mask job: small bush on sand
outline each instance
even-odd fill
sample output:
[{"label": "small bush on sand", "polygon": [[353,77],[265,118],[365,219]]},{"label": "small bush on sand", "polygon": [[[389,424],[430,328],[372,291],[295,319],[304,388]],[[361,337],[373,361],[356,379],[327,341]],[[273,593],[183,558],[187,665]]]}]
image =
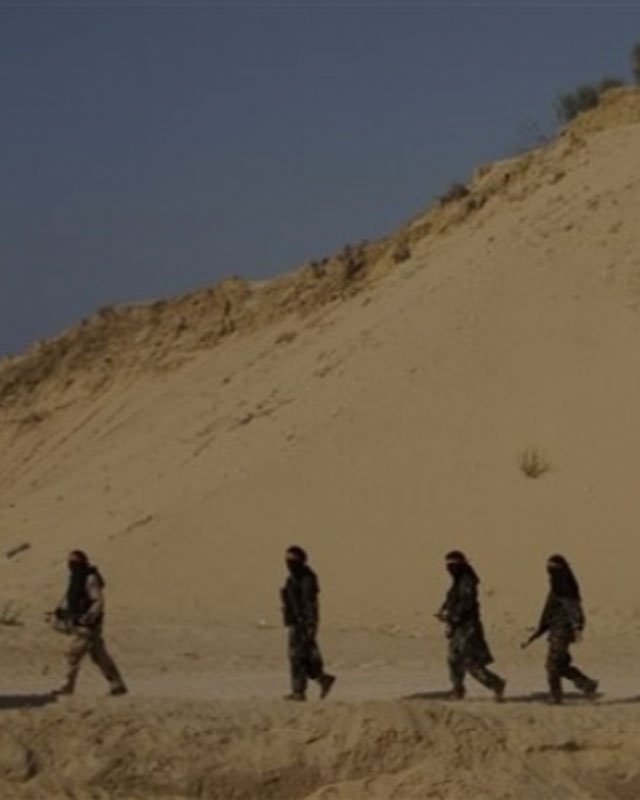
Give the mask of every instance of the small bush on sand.
[{"label": "small bush on sand", "polygon": [[594,108],[599,104],[601,96],[607,91],[624,85],[623,81],[615,77],[605,76],[596,84],[583,84],[572,91],[560,95],[556,103],[556,117],[561,124],[568,124],[580,114]]},{"label": "small bush on sand", "polygon": [[550,469],[550,465],[539,452],[534,448],[530,448],[522,453],[519,460],[519,468],[524,475],[529,478],[536,479],[547,473]]},{"label": "small bush on sand", "polygon": [[449,203],[465,198],[471,193],[468,188],[464,183],[453,182],[447,191],[438,198],[440,205],[444,206]]},{"label": "small bush on sand", "polygon": [[7,602],[0,609],[0,626],[11,627],[20,627],[24,624],[21,618],[21,611],[11,602]]},{"label": "small bush on sand", "polygon": [[355,278],[368,265],[368,257],[366,248],[367,242],[365,241],[357,245],[346,245],[337,257],[338,262],[342,265],[343,275],[344,282],[349,282]]},{"label": "small bush on sand", "polygon": [[407,260],[411,257],[411,249],[409,245],[406,241],[399,241],[395,247],[392,254],[392,257],[394,264],[399,264]]}]

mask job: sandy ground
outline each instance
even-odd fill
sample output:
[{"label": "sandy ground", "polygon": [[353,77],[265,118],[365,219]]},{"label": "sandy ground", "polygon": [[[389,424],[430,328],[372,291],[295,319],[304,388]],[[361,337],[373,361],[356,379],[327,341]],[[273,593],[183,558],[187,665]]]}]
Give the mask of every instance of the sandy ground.
[{"label": "sandy ground", "polygon": [[[639,543],[637,533],[640,436],[640,94],[627,90],[612,93],[546,149],[479,169],[466,196],[422,214],[392,237],[257,287],[235,282],[173,301],[104,312],[0,367],[0,681],[0,796],[10,798],[270,798],[274,800],[386,798],[637,798],[640,794],[637,665],[640,659]],[[87,669],[77,699],[52,703],[46,693],[61,681],[63,643],[41,621],[64,592],[66,552],[74,546],[87,550],[107,578],[109,641],[133,689],[125,700],[108,700],[98,678]],[[443,633],[433,617],[447,587],[442,555],[451,548],[465,549],[482,578],[481,601],[497,668],[509,679],[510,701],[498,707],[476,692],[463,704],[444,703]],[[553,551],[567,555],[581,582],[588,625],[578,662],[602,681],[603,697],[594,705],[575,700],[559,710],[542,704],[544,644],[522,653],[517,645],[537,621],[546,590],[545,559]],[[322,646],[340,681],[329,701],[292,707],[279,699],[287,687],[278,597],[286,545],[305,545],[321,578]],[[525,475],[526,454],[547,468],[535,478]]]},{"label": "sandy ground", "polygon": [[586,642],[574,651],[580,665],[600,679],[603,693],[592,703],[569,691],[565,707],[547,706],[543,674],[544,643],[539,643],[525,654],[512,652],[503,641],[493,648],[504,657],[494,666],[510,680],[507,700],[498,706],[482,687],[468,683],[469,697],[463,702],[448,702],[443,641],[361,631],[325,631],[324,648],[329,667],[340,677],[330,698],[321,702],[312,688],[306,704],[289,704],[280,698],[288,687],[282,630],[263,630],[249,642],[223,629],[180,636],[174,631],[114,630],[110,645],[129,681],[130,696],[108,699],[105,686],[90,663],[85,664],[77,696],[55,700],[48,693],[61,676],[64,636],[32,631],[28,626],[0,631],[4,658],[0,718],[0,790],[5,798],[195,798],[335,798],[339,800],[407,798],[635,798],[640,789],[639,686],[615,649],[602,659],[602,642]]}]

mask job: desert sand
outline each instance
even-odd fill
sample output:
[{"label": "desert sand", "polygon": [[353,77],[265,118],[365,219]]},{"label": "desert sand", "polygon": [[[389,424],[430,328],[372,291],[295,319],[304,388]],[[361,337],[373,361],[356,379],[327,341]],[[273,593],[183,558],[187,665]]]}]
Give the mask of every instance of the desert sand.
[{"label": "desert sand", "polygon": [[[0,796],[4,798],[272,798],[276,800],[634,798],[640,796],[640,611],[638,518],[640,425],[640,92],[625,89],[607,92],[599,108],[582,116],[547,147],[478,169],[465,195],[431,208],[382,241],[356,246],[273,281],[253,284],[235,279],[181,298],[101,311],[55,339],[0,363],[0,554],[28,544],[18,555],[1,555],[0,632]],[[64,592],[66,552],[74,546],[86,549],[107,577],[109,645],[129,680],[131,695],[113,700],[88,663],[76,698],[53,701],[46,693],[62,681],[64,638],[49,630],[42,618]],[[441,557],[453,547],[465,550],[481,575],[483,615],[498,670],[508,678],[508,702],[498,706],[472,684],[469,700],[455,705],[441,698],[447,684],[442,631],[433,616],[448,585]],[[575,659],[601,681],[603,696],[592,705],[573,698],[560,709],[544,705],[544,643],[521,652],[519,644],[538,617],[547,588],[544,563],[549,552],[565,553],[581,581],[588,624]],[[289,688],[277,591],[284,578],[283,549],[294,542],[306,547],[323,586],[321,644],[338,683],[329,700],[291,707],[279,698]],[[525,475],[522,461],[533,454],[546,469],[537,478]]]}]

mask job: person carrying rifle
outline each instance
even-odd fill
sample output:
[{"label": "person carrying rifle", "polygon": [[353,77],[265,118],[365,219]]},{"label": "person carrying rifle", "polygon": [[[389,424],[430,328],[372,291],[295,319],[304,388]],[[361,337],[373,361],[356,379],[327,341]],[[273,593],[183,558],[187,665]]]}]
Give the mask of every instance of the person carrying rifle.
[{"label": "person carrying rifle", "polygon": [[88,557],[83,551],[73,550],[68,557],[69,581],[66,593],[61,603],[52,614],[54,628],[67,634],[71,637],[67,653],[68,668],[65,683],[53,693],[59,695],[70,695],[74,693],[82,659],[88,654],[110,685],[110,695],[115,696],[125,694],[127,689],[118,668],[106,649],[102,633],[104,614],[104,581],[98,569],[90,564]]},{"label": "person carrying rifle", "polygon": [[548,652],[545,666],[550,694],[550,701],[555,704],[561,704],[563,699],[562,678],[568,679],[589,698],[594,698],[598,688],[598,681],[590,678],[572,664],[572,658],[569,651],[571,644],[581,641],[585,620],[582,606],[579,585],[568,562],[562,555],[554,554],[547,560],[547,570],[550,582],[550,590],[537,628],[521,646],[525,648],[544,634],[548,634]]},{"label": "person carrying rifle", "polygon": [[448,640],[448,666],[453,689],[452,695],[454,699],[462,699],[465,695],[464,680],[467,672],[485,687],[493,691],[496,701],[503,701],[506,683],[504,679],[488,669],[488,665],[493,662],[493,657],[487,644],[480,616],[478,593],[479,578],[464,554],[459,551],[450,551],[445,558],[446,567],[453,580],[444,602],[435,617],[446,624],[445,633]]}]

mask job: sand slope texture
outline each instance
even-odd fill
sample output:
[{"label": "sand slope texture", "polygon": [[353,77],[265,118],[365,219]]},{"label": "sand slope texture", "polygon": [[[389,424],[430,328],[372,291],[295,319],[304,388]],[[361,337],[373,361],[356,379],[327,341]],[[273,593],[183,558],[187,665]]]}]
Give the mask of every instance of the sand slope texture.
[{"label": "sand slope texture", "polygon": [[[257,284],[236,280],[174,300],[103,310],[72,329],[0,364],[0,549],[2,557],[1,619],[0,796],[10,798],[252,798],[357,800],[361,798],[635,798],[639,796],[640,594],[637,581],[640,408],[640,93],[627,89],[608,92],[597,110],[584,115],[547,148],[479,169],[464,193],[425,212],[385,240],[354,246],[274,281]],[[61,681],[63,638],[49,631],[42,618],[64,591],[66,550],[86,548],[108,578],[108,642],[131,684],[130,698],[108,699],[90,663],[84,668],[78,697],[52,703],[46,692]],[[507,676],[512,701],[496,707],[477,686],[464,704],[445,703],[439,693],[447,687],[442,630],[433,615],[447,586],[441,555],[456,546],[466,551],[481,575],[483,612],[498,671]],[[601,682],[604,695],[595,705],[573,700],[561,709],[542,705],[544,643],[522,652],[517,645],[536,621],[546,592],[545,557],[558,550],[571,559],[582,585],[589,627],[575,658]],[[329,701],[292,707],[278,699],[288,686],[277,591],[283,578],[282,550],[294,541],[307,547],[322,584],[323,650],[339,681]],[[542,469],[536,478],[524,474],[533,463]]]}]

